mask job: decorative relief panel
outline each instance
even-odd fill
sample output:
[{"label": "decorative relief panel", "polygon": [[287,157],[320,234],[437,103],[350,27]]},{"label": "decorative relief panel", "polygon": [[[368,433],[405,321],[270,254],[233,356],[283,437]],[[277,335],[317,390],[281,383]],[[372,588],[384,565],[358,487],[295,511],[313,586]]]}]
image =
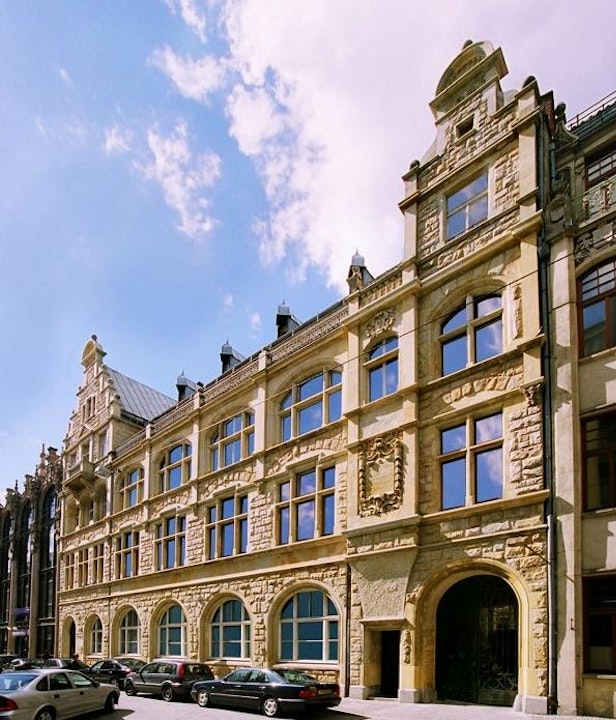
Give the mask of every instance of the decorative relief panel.
[{"label": "decorative relief panel", "polygon": [[485,391],[506,391],[514,388],[518,386],[520,381],[519,369],[515,368],[509,368],[503,372],[479,378],[456,387],[442,396],[443,401],[447,404],[454,403],[465,397],[470,397]]},{"label": "decorative relief panel", "polygon": [[574,252],[575,262],[577,266],[590,256],[594,252],[599,250],[608,245],[616,242],[616,221],[602,226],[591,233],[586,233],[582,235],[577,239]]},{"label": "decorative relief panel", "polygon": [[403,494],[403,479],[402,448],[401,435],[399,431],[394,431],[372,439],[362,444],[359,450],[359,511],[361,516],[379,515],[397,509],[401,506]]},{"label": "decorative relief panel", "polygon": [[366,326],[365,333],[368,340],[388,331],[393,327],[395,320],[395,312],[393,308],[388,308],[378,312],[375,316]]},{"label": "decorative relief panel", "polygon": [[318,453],[320,458],[325,453],[329,454],[338,452],[344,449],[346,445],[346,430],[342,429],[332,433],[326,434],[322,433],[316,436],[310,437],[304,440],[297,440],[293,446],[270,453],[266,461],[266,476],[278,474],[285,471],[289,463],[295,462],[303,456],[310,456]]}]

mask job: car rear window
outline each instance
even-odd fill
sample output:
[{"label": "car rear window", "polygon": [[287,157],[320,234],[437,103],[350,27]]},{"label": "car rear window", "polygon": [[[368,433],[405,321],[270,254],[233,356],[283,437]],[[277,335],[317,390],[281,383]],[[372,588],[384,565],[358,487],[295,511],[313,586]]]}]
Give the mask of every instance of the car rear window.
[{"label": "car rear window", "polygon": [[207,665],[196,663],[188,663],[185,667],[185,674],[190,676],[195,675],[210,677],[212,673],[210,669]]}]

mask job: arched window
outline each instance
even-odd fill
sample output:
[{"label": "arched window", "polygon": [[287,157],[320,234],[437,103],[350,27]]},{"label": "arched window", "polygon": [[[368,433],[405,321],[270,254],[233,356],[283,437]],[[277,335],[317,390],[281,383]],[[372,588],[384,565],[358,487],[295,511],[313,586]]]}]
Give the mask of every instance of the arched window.
[{"label": "arched window", "polygon": [[120,505],[121,509],[127,509],[136,506],[142,500],[143,476],[143,472],[142,468],[134,468],[126,473],[121,480],[120,491],[121,500]]},{"label": "arched window", "polygon": [[182,608],[178,605],[173,605],[163,614],[158,627],[158,647],[159,655],[168,657],[177,656],[181,657],[186,655],[186,619]]},{"label": "arched window", "polygon": [[244,605],[236,598],[222,603],[215,612],[210,626],[211,638],[211,658],[250,658],[250,619]]},{"label": "arched window", "polygon": [[123,617],[119,629],[119,651],[120,655],[139,655],[140,649],[140,624],[138,616],[134,609],[130,609]]},{"label": "arched window", "polygon": [[306,590],[297,593],[284,604],[280,617],[280,661],[337,661],[339,649],[339,619],[335,606],[324,592],[316,590]]},{"label": "arched window", "polygon": [[366,365],[368,376],[368,396],[370,402],[395,392],[398,387],[398,338],[394,336],[382,340],[372,347],[368,354]]},{"label": "arched window", "polygon": [[189,480],[191,467],[191,454],[192,450],[190,444],[184,443],[175,446],[165,452],[160,462],[159,469],[159,488],[160,492],[164,492],[178,488]]},{"label": "arched window", "polygon": [[338,370],[324,370],[294,385],[284,396],[279,406],[280,428],[281,440],[285,441],[312,431],[341,418],[342,372]]},{"label": "arched window", "polygon": [[90,643],[89,652],[93,655],[101,655],[103,647],[103,627],[100,618],[96,617],[91,625],[90,634]]},{"label": "arched window", "polygon": [[616,257],[590,270],[580,279],[579,288],[579,296],[581,301],[580,320],[582,328],[581,337],[581,355],[586,356],[616,345]]},{"label": "arched window", "polygon": [[225,420],[217,425],[216,430],[210,438],[210,469],[215,470],[235,463],[253,454],[254,450],[254,413],[250,411],[245,411]]},{"label": "arched window", "polygon": [[448,316],[441,326],[440,342],[441,346],[441,371],[443,376],[460,370],[472,364],[480,362],[501,353],[503,349],[502,304],[500,294],[491,294],[482,296],[468,297],[464,303]]}]

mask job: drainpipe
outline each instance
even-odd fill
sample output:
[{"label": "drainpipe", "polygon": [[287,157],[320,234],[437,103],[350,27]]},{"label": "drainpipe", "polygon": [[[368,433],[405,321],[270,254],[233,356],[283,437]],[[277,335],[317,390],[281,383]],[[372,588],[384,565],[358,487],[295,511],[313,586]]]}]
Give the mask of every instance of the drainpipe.
[{"label": "drainpipe", "polygon": [[345,634],[346,638],[345,647],[345,672],[344,693],[344,697],[348,697],[350,690],[350,673],[351,663],[350,654],[351,640],[350,636],[351,630],[351,568],[349,563],[347,563],[346,570],[346,623]]},{"label": "drainpipe", "polygon": [[[556,523],[554,499],[554,468],[553,445],[554,440],[552,391],[553,385],[553,370],[551,352],[551,299],[549,281],[550,245],[545,236],[544,222],[539,231],[538,261],[539,269],[540,320],[546,340],[541,350],[542,372],[545,379],[543,409],[544,483],[549,492],[545,507],[547,526],[547,576],[548,630],[548,714],[556,714],[558,705],[557,696],[557,597],[556,586],[557,574],[555,553],[556,543]],[[544,133],[546,125],[545,113],[541,113],[538,127],[538,180],[540,209],[545,209],[545,201],[550,185],[546,188],[544,156]],[[549,143],[549,165],[550,179],[553,179],[554,167],[554,156],[553,141]]]}]

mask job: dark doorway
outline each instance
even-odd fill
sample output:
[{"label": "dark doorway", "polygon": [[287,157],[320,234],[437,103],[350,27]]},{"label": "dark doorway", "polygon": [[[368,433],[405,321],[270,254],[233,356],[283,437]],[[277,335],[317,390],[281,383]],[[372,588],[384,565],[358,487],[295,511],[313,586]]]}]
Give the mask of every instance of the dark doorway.
[{"label": "dark doorway", "polygon": [[69,630],[69,651],[68,656],[72,658],[76,651],[76,635],[75,624],[71,619]]},{"label": "dark doorway", "polygon": [[381,679],[380,696],[385,697],[397,697],[399,685],[399,668],[400,646],[400,631],[394,630],[386,630],[381,632]]},{"label": "dark doorway", "polygon": [[477,576],[462,580],[447,591],[439,603],[437,614],[436,649],[436,689],[439,699],[491,705],[512,705],[517,694],[518,672],[518,607],[516,597],[508,584],[499,578],[488,576]]}]

